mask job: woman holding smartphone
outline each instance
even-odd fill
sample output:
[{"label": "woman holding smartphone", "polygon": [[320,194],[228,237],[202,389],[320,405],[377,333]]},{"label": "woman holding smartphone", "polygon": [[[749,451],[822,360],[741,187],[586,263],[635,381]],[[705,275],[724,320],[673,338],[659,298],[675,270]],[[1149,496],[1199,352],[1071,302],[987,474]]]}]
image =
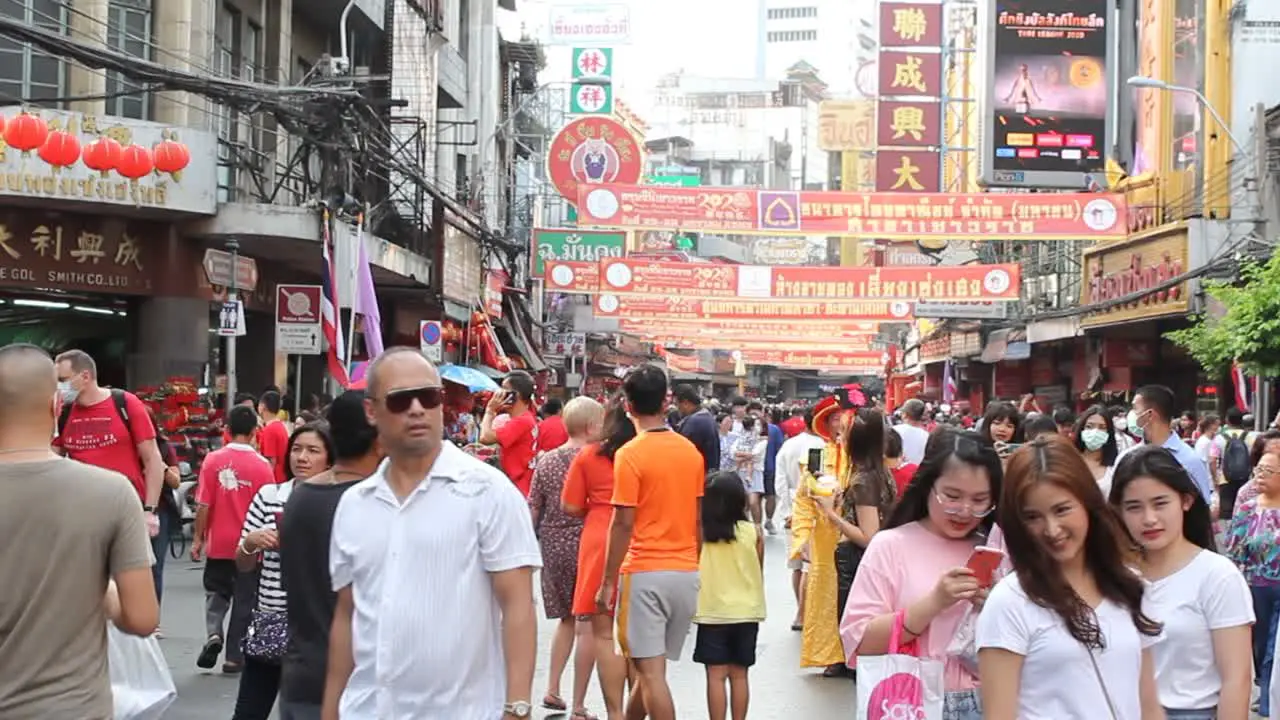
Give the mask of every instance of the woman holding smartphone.
[{"label": "woman holding smartphone", "polygon": [[987,720],[1062,720],[1066,718],[1097,718],[1101,720],[1152,720],[1165,717],[1156,689],[1151,648],[1159,638],[1162,628],[1145,609],[1143,580],[1129,567],[1125,534],[1079,452],[1062,436],[1042,436],[1011,455],[997,515],[1014,571],[995,585],[977,622],[977,640],[983,704]]},{"label": "woman holding smartphone", "polygon": [[983,717],[978,678],[958,659],[945,652],[970,607],[981,609],[987,592],[975,573],[966,566],[992,527],[995,499],[1000,493],[1002,469],[994,450],[976,434],[942,427],[931,434],[923,461],[881,530],[869,542],[853,584],[839,629],[849,665],[853,666],[857,657],[887,654],[895,620],[902,613],[903,642],[915,641],[920,655],[944,663],[945,692],[944,720],[979,720]]},{"label": "woman holding smartphone", "polygon": [[1156,617],[1164,624],[1165,640],[1152,647],[1156,683],[1161,704],[1171,720],[1213,720],[1217,718],[1248,718],[1252,669],[1251,636],[1254,615],[1248,583],[1229,559],[1217,553],[1209,507],[1191,479],[1170,452],[1160,447],[1144,446],[1127,454],[1114,472],[1110,501],[1119,511],[1132,541],[1140,547],[1138,566],[1148,583],[1149,602]]}]

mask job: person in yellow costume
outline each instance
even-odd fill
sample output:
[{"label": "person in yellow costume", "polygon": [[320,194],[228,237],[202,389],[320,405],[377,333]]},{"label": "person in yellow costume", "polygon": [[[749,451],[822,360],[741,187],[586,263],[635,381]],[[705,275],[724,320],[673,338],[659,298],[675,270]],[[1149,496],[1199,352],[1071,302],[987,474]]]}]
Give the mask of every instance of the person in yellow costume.
[{"label": "person in yellow costume", "polygon": [[[821,493],[832,494],[830,488],[822,488],[807,467],[802,471],[802,483],[796,494],[791,523],[790,559],[804,558],[809,562],[802,630],[801,667],[822,667],[826,677],[838,677],[848,673],[838,628],[838,618],[835,608],[837,600],[837,573],[835,565],[835,548],[841,536],[839,528],[826,520],[814,496]],[[845,454],[842,449],[841,434],[845,414],[837,397],[828,397],[815,406],[813,417],[813,431],[825,440],[823,476],[834,478],[837,484],[836,492],[843,492],[848,481]]]}]

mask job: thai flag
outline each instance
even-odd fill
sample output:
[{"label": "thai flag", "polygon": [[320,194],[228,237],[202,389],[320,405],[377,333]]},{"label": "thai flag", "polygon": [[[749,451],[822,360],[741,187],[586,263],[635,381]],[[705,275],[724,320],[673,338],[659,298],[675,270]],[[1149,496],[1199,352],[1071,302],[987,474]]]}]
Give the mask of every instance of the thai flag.
[{"label": "thai flag", "polygon": [[327,363],[330,374],[344,389],[350,384],[346,368],[343,361],[345,354],[343,336],[338,327],[337,297],[333,280],[335,273],[333,262],[332,237],[330,230],[330,217],[327,210],[323,213],[322,230],[322,292],[321,305],[322,331],[328,345]]},{"label": "thai flag", "polygon": [[949,358],[944,365],[942,384],[942,402],[950,404],[954,401],[958,389],[954,377],[954,370],[952,362]]},{"label": "thai flag", "polygon": [[1239,363],[1233,362],[1231,372],[1231,376],[1235,394],[1236,405],[1243,412],[1247,413],[1252,412],[1252,401],[1257,388],[1257,378],[1248,376]]}]

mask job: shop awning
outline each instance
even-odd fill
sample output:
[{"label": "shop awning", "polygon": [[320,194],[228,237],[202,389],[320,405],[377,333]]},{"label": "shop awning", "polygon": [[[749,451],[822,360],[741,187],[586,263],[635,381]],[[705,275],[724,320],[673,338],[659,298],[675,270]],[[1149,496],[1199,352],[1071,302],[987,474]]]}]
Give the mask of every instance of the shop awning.
[{"label": "shop awning", "polygon": [[505,312],[503,317],[496,326],[504,330],[512,343],[512,347],[507,349],[513,350],[523,358],[530,372],[543,372],[549,367],[537,351],[524,330],[525,325],[523,321],[526,317],[531,321],[532,315],[522,297],[509,293],[504,296],[503,304]]}]

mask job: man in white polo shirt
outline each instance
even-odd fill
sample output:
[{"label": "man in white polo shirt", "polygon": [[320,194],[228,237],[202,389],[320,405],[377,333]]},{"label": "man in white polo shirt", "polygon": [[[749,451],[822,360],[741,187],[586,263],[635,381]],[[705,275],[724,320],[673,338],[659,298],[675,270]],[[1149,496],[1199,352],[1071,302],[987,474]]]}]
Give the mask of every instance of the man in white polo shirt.
[{"label": "man in white polo shirt", "polygon": [[387,458],[376,473],[343,495],[333,521],[330,568],[337,601],[332,630],[323,713],[324,720],[380,720],[385,717],[424,720],[513,720],[531,717],[530,696],[536,657],[536,624],[531,573],[542,564],[526,501],[504,474],[443,441],[442,390],[440,375],[416,348],[392,348],[377,358],[368,370],[366,410]]}]

